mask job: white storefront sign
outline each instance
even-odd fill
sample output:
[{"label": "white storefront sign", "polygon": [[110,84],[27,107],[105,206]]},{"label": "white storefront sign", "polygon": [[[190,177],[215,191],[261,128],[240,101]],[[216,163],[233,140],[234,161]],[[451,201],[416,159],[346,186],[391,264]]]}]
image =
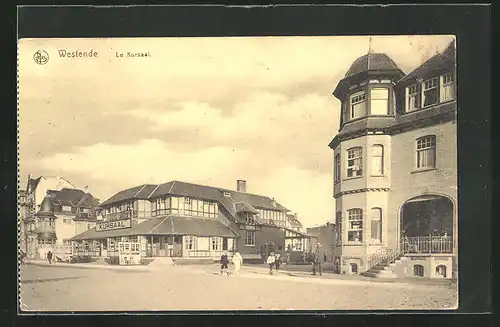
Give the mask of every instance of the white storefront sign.
[{"label": "white storefront sign", "polygon": [[131,228],[131,219],[124,219],[115,221],[100,222],[96,223],[96,231],[102,231],[115,230],[120,229]]}]

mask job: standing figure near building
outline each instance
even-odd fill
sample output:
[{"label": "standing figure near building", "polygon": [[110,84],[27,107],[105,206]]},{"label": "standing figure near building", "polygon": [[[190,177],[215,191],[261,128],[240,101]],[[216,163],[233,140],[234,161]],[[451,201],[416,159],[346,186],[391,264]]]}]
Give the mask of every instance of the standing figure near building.
[{"label": "standing figure near building", "polygon": [[51,251],[48,251],[47,256],[47,258],[50,265],[52,261],[52,256],[53,256]]},{"label": "standing figure near building", "polygon": [[220,262],[221,264],[221,276],[224,272],[225,273],[229,276],[228,267],[229,262],[228,255],[225,251],[221,256]]},{"label": "standing figure near building", "polygon": [[234,272],[234,274],[238,274],[240,269],[243,262],[243,259],[239,252],[236,252],[232,259],[232,261],[235,267]]},{"label": "standing figure near building", "polygon": [[322,264],[324,263],[324,259],[325,259],[320,250],[321,245],[322,244],[318,243],[316,250],[314,254],[313,261],[313,275],[316,275],[316,270],[318,270],[320,277],[322,274]]},{"label": "standing figure near building", "polygon": [[281,256],[280,252],[277,252],[275,255],[275,266],[276,270],[279,270],[281,262]]},{"label": "standing figure near building", "polygon": [[273,275],[273,267],[275,263],[275,256],[273,252],[271,252],[268,257],[267,260],[267,264],[268,264],[270,269],[269,272],[270,275]]}]

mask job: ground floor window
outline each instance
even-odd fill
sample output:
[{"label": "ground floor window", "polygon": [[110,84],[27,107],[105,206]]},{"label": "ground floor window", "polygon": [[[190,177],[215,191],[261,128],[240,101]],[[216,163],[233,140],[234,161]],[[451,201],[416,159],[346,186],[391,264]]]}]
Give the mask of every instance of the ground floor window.
[{"label": "ground floor window", "polygon": [[363,210],[358,208],[348,210],[348,223],[349,221],[348,230],[348,242],[362,242],[363,238]]},{"label": "ground floor window", "polygon": [[358,265],[355,263],[351,263],[350,265],[351,269],[351,273],[356,274],[358,273]]},{"label": "ground floor window", "polygon": [[222,241],[220,237],[212,237],[211,240],[211,247],[212,251],[220,251],[222,246]]},{"label": "ground floor window", "polygon": [[185,242],[185,249],[188,250],[195,250],[196,238],[195,236],[184,236]]},{"label": "ground floor window", "polygon": [[424,267],[421,265],[414,265],[413,268],[413,275],[416,276],[423,277],[424,275]]},{"label": "ground floor window", "polygon": [[255,244],[255,231],[245,231],[245,245],[248,246],[254,246]]},{"label": "ground floor window", "polygon": [[444,277],[446,277],[446,273],[447,271],[446,266],[442,265],[438,265],[436,268],[436,275]]}]

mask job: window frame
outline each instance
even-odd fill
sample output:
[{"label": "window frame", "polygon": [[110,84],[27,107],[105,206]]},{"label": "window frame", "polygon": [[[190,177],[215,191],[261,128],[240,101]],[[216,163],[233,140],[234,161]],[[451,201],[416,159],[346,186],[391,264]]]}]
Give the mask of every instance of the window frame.
[{"label": "window frame", "polygon": [[[244,245],[247,246],[255,246],[255,231],[251,230],[245,230],[245,236]],[[250,237],[251,241],[252,242],[247,242],[249,241],[249,235],[253,235]]]},{"label": "window frame", "polygon": [[[407,113],[416,111],[422,108],[422,83],[416,82],[416,83],[409,85],[405,88],[406,90],[406,103],[405,110]],[[410,108],[410,100],[412,99],[414,98],[416,103],[417,103],[411,110]]]},{"label": "window frame", "polygon": [[340,152],[334,155],[334,183],[336,184],[340,182],[341,178],[341,157]]},{"label": "window frame", "polygon": [[[366,117],[367,113],[367,99],[366,90],[361,90],[356,92],[349,95],[349,102],[348,113],[349,121],[357,119],[364,117]],[[358,105],[362,103],[364,103],[364,115],[355,116],[352,114],[357,112],[353,109],[356,108],[353,106]],[[356,98],[360,98],[361,99],[356,99]]]},{"label": "window frame", "polygon": [[[384,176],[385,174],[385,151],[384,146],[381,144],[373,144],[371,148],[372,149],[371,158],[372,159],[371,164],[371,176]],[[375,158],[379,158],[380,162],[380,172],[374,172],[374,160]],[[378,148],[382,149],[380,154],[375,154],[375,149],[377,149]]]},{"label": "window frame", "polygon": [[[428,134],[417,138],[415,141],[415,168],[417,171],[421,170],[425,170],[436,169],[437,165],[437,139],[436,135],[432,134]],[[419,154],[432,149],[433,151],[434,160],[433,165],[418,166],[420,165]],[[431,138],[431,145],[423,148],[419,148],[419,142],[423,142],[422,141],[427,138]]]},{"label": "window frame", "polygon": [[[440,103],[444,103],[455,100],[456,94],[456,89],[455,78],[454,73],[448,73],[446,74],[440,75],[439,81],[440,83],[440,92],[439,99]],[[443,99],[445,92],[444,92],[446,87],[450,87],[451,89],[451,98],[447,99]],[[445,80],[449,77],[449,81]]]},{"label": "window frame", "polygon": [[[363,175],[363,147],[359,146],[355,146],[346,150],[346,179],[357,178],[362,177]],[[361,164],[357,165],[349,165],[350,160],[354,161],[359,159],[360,163]],[[355,151],[358,150],[359,152],[358,156],[351,156],[350,158],[350,153],[351,151]],[[353,171],[352,176],[349,176],[349,172],[350,168]],[[354,175],[354,171],[361,171],[361,173]],[[354,166],[358,166],[359,169],[354,170],[352,167],[356,167]]]},{"label": "window frame", "polygon": [[[440,103],[440,77],[438,76],[436,77],[432,77],[427,79],[423,81],[422,82],[421,92],[422,92],[421,98],[422,100],[421,104],[421,108],[427,108],[436,105]],[[425,93],[427,91],[434,90],[435,89],[437,93],[437,94],[435,103],[427,104],[426,106],[425,101],[426,98]],[[427,87],[425,83],[429,83],[434,84],[430,87]]]},{"label": "window frame", "polygon": [[[379,86],[375,87],[371,87],[370,90],[370,116],[388,116],[390,113],[390,88],[388,87]],[[374,101],[386,101],[386,104],[385,113],[381,114],[382,113],[373,113],[373,105]],[[387,92],[387,96],[386,98],[382,98],[374,97],[374,96],[373,92],[379,90],[383,90]]]},{"label": "window frame", "polygon": [[[363,232],[364,226],[364,222],[363,209],[359,208],[354,208],[347,210],[347,223],[348,221],[347,230],[347,239],[348,243],[353,243],[358,244],[363,243],[364,237]],[[359,237],[360,236],[358,241],[354,240],[350,240],[350,232],[358,232]],[[360,222],[360,223],[357,228],[354,228],[353,222]]]},{"label": "window frame", "polygon": [[[381,244],[383,240],[382,233],[383,212],[382,208],[378,207],[372,207],[371,209],[370,222],[370,241],[373,243],[379,243]],[[373,222],[378,222],[378,228],[379,238],[374,238],[373,235]],[[378,213],[378,214],[375,220],[374,216],[374,211],[375,209]]]}]

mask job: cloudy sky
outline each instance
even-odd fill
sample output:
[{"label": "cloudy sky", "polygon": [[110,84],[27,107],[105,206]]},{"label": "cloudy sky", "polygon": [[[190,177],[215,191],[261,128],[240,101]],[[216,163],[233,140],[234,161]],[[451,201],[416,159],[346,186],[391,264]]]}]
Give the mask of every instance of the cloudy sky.
[{"label": "cloudy sky", "polygon": [[[28,174],[35,176],[63,176],[79,188],[87,187],[102,201],[123,189],[146,183],[160,183],[177,180],[235,189],[237,179],[247,179],[247,192],[270,196],[297,213],[306,226],[323,223],[333,218],[332,175],[332,152],[327,146],[339,128],[339,101],[330,94],[355,59],[367,53],[369,37],[294,37],[116,39],[53,39],[21,40],[19,44],[19,134],[20,184],[25,187]],[[452,36],[374,36],[372,43],[373,52],[386,52],[406,74],[438,51],[442,51],[451,40]],[[59,58],[58,49],[96,51],[99,57],[91,59]],[[117,58],[115,54],[128,51],[150,52],[151,58]],[[45,49],[50,57],[47,64],[39,65],[34,62],[33,55],[37,49]]]}]

